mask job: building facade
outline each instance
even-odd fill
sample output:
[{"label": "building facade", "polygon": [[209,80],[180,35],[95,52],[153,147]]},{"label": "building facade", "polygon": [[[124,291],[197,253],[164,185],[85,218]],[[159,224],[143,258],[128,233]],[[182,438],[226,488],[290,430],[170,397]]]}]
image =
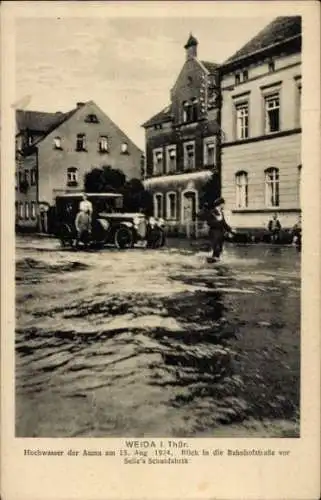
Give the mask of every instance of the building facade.
[{"label": "building facade", "polygon": [[108,166],[119,169],[129,178],[141,178],[141,170],[142,152],[128,137],[92,100],[86,103],[78,103],[76,108],[67,113],[46,113],[30,111],[16,111],[17,132],[16,137],[16,224],[17,228],[39,229],[46,232],[48,223],[46,214],[49,208],[54,204],[55,196],[60,193],[83,191],[85,174],[94,168]]},{"label": "building facade", "polygon": [[222,186],[222,195],[226,201],[226,207],[231,225],[237,228],[264,228],[274,212],[278,214],[282,227],[289,228],[296,222],[300,209],[301,155],[301,121],[300,117],[301,99],[301,17],[282,17],[276,19],[221,66],[221,85],[222,97],[221,124],[224,136],[224,141],[221,146],[222,170],[221,182]]},{"label": "building facade", "polygon": [[183,232],[187,230],[195,230],[194,224],[199,207],[202,188],[207,181],[214,175],[220,178],[219,148],[220,144],[220,86],[218,64],[200,61],[197,56],[197,41],[191,34],[185,46],[186,60],[170,93],[170,105],[143,124],[145,129],[146,147],[145,187],[152,192],[154,201],[154,216],[166,219],[168,227]]}]

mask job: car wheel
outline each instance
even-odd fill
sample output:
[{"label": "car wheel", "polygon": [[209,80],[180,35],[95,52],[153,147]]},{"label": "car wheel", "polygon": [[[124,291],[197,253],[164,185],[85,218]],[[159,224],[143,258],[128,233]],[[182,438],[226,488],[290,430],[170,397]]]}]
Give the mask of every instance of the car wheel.
[{"label": "car wheel", "polygon": [[133,245],[133,236],[132,231],[128,228],[123,226],[121,227],[120,227],[116,230],[115,235],[114,241],[117,248],[122,249],[127,248],[131,248]]}]

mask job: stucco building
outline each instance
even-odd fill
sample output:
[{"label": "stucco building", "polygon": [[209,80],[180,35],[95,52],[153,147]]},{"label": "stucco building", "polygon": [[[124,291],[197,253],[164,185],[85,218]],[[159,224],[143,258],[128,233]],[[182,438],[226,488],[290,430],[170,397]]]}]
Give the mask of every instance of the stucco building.
[{"label": "stucco building", "polygon": [[201,188],[213,174],[220,178],[219,148],[220,138],[220,87],[218,65],[214,63],[199,60],[197,53],[198,42],[191,34],[185,46],[185,61],[177,79],[170,93],[170,104],[164,109],[144,123],[146,142],[146,158],[145,187],[152,192],[154,200],[154,214],[167,220],[168,228],[172,227],[184,232],[188,228],[194,230],[193,223],[196,219],[196,214],[199,209]]},{"label": "stucco building", "polygon": [[67,113],[48,113],[32,111],[17,110],[16,115],[16,225],[20,228],[39,229],[43,231],[47,229],[46,213],[49,207],[53,205],[55,196],[62,192],[82,191],[84,186],[84,178],[86,173],[96,167],[109,166],[119,169],[124,172],[128,179],[135,178],[141,178],[141,170],[142,152],[128,137],[93,101],[78,104],[74,109]]},{"label": "stucco building", "polygon": [[222,168],[221,184],[231,225],[238,228],[260,228],[266,226],[273,212],[277,212],[283,228],[291,227],[296,221],[300,210],[301,155],[301,122],[300,118],[301,98],[301,17],[281,17],[276,19],[225,62],[221,67],[221,83],[222,99],[221,124],[224,136],[224,141],[221,146]]}]

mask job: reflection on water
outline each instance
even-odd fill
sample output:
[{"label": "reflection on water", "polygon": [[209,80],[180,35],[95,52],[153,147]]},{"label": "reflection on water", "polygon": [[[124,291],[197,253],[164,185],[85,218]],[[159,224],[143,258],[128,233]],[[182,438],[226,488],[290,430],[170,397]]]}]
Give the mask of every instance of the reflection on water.
[{"label": "reflection on water", "polygon": [[214,435],[223,426],[261,419],[296,420],[298,416],[299,398],[299,316],[300,264],[298,254],[292,249],[275,249],[264,247],[232,247],[225,251],[224,263],[214,266],[206,263],[206,254],[188,249],[152,251],[143,249],[121,252],[110,249],[97,252],[61,252],[54,241],[25,239],[17,242],[16,408],[16,432],[18,436],[191,436]]}]

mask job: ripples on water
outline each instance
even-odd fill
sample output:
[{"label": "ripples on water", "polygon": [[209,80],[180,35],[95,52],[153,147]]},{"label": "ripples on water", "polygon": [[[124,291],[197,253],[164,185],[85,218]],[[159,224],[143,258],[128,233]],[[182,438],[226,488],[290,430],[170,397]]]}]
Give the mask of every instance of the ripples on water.
[{"label": "ripples on water", "polygon": [[16,431],[18,436],[190,436],[215,435],[216,430],[226,426],[261,419],[295,420],[298,416],[299,398],[299,258],[293,249],[228,248],[222,264],[211,266],[206,263],[206,254],[191,250],[166,249],[159,251],[138,249],[122,252],[111,249],[95,252],[69,252],[57,250],[54,242],[25,243],[22,239],[17,250],[16,283],[17,324],[16,329]]}]

